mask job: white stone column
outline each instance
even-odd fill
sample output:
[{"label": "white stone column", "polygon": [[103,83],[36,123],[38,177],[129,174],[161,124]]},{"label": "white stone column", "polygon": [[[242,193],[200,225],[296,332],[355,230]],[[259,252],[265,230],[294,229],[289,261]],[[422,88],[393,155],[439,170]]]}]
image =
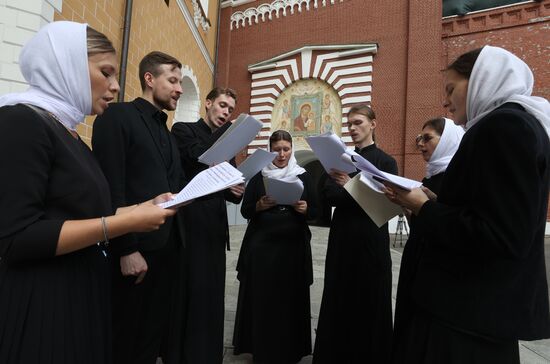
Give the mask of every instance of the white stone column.
[{"label": "white stone column", "polygon": [[61,12],[62,8],[62,0],[0,0],[0,95],[12,92],[19,92],[26,89],[27,85],[19,69],[18,61],[19,55],[23,45],[44,25],[53,21],[55,11]]}]

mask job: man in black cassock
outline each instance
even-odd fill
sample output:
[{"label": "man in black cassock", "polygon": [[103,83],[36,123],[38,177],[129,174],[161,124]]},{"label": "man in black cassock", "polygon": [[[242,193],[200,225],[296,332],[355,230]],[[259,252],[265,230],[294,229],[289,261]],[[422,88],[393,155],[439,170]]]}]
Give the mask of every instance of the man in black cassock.
[{"label": "man in black cassock", "polygon": [[[392,315],[391,296],[392,280],[388,228],[387,223],[379,228],[343,187],[357,172],[349,175],[342,171],[332,170],[324,190],[325,196],[330,205],[335,207],[330,229],[325,268],[325,279],[312,363],[319,364],[350,363],[388,363],[391,355],[392,329]],[[377,124],[374,113],[367,105],[356,105],[349,110],[347,124],[350,135],[356,147],[355,151],[383,171],[397,175],[397,165],[394,159],[376,146],[374,142],[374,130]]]},{"label": "man in black cassock", "polygon": [[[196,199],[193,203],[183,209],[186,223],[186,311],[184,321],[185,331],[184,342],[185,364],[214,364],[221,363],[223,359],[224,296],[226,263],[225,249],[229,247],[229,238],[226,202],[240,203],[245,186],[240,185]],[[193,123],[176,123],[172,129],[172,133],[176,138],[181,157],[182,167],[187,178],[191,179],[209,166],[198,162],[198,157],[211,147],[216,141],[231,125],[230,118],[236,103],[236,95],[233,90],[226,88],[215,88],[208,94],[205,102],[206,116]]]},{"label": "man in black cassock", "polygon": [[[113,288],[113,345],[114,363],[154,364],[159,356],[168,364],[181,362],[181,317],[183,313],[183,220],[180,211],[156,232],[129,234],[111,241]],[[110,185],[113,208],[132,205],[151,198],[166,190],[176,193],[183,187],[184,177],[176,144],[166,125],[167,115],[162,110],[175,110],[181,93],[181,63],[173,57],[160,52],[152,52],[145,56],[138,67],[143,94],[132,102],[114,103],[100,116],[95,119],[92,142],[93,150]]]}]

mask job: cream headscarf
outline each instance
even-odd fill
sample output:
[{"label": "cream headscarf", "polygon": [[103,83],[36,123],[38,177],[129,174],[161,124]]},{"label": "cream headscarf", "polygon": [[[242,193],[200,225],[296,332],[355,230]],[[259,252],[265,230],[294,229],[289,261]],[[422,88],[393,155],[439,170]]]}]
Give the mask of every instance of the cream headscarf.
[{"label": "cream headscarf", "polygon": [[426,168],[426,177],[429,178],[445,171],[449,163],[456,152],[465,133],[463,128],[457,125],[451,120],[445,117],[445,123],[443,131],[438,144],[428,162]]},{"label": "cream headscarf", "polygon": [[64,21],[51,23],[41,28],[35,36],[29,40],[20,53],[19,62],[22,74],[30,86],[25,92],[10,94],[0,97],[0,106],[11,105],[26,103],[40,107],[54,114],[64,126],[71,130],[75,130],[77,125],[84,121],[85,115],[90,114],[92,107],[91,87],[88,64],[86,28],[87,24]]},{"label": "cream headscarf", "polygon": [[306,170],[298,165],[296,159],[294,155],[294,151],[292,151],[291,156],[288,163],[286,167],[280,168],[273,164],[272,162],[262,169],[262,175],[265,177],[277,179],[285,179],[289,178],[296,177],[301,174],[303,174]]},{"label": "cream headscarf", "polygon": [[534,82],[533,75],[527,64],[513,54],[504,49],[490,46],[485,46],[480,53],[474,65],[469,81],[466,106],[467,118],[466,129],[471,127],[487,114],[505,103],[510,102],[522,105],[528,113],[532,114],[541,124],[550,138],[550,103],[542,97],[531,96]]}]

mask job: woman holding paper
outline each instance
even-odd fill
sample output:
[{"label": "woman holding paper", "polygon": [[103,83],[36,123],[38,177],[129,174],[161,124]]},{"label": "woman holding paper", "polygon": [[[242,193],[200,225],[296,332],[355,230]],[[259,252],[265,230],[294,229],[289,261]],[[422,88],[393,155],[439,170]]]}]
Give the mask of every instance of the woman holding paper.
[{"label": "woman holding paper", "polygon": [[23,48],[19,58],[22,73],[31,86],[27,91],[0,98],[0,258],[0,363],[111,363],[110,267],[104,250],[110,239],[131,232],[143,232],[157,229],[176,211],[163,209],[153,204],[168,199],[168,195],[137,205],[119,208],[113,215],[107,181],[89,148],[80,138],[75,129],[88,114],[102,114],[119,88],[116,78],[117,59],[111,42],[102,34],[82,24],[70,22],[53,22],[42,28]]},{"label": "woman holding paper", "polygon": [[[311,234],[306,220],[313,218],[316,210],[308,173],[297,164],[292,149],[292,139],[289,133],[280,129],[270,136],[270,150],[278,153],[274,161],[251,179],[246,188],[241,209],[242,216],[250,220],[244,237],[237,266],[240,284],[234,335],[233,340],[235,354],[252,353],[255,361],[269,363],[295,363],[311,353],[311,335],[309,287],[313,280],[312,263],[310,243]],[[290,205],[281,205],[265,193],[264,179],[292,180],[299,179],[303,185],[303,192],[299,200]]]},{"label": "woman holding paper", "polygon": [[411,281],[412,302],[414,311],[402,346],[395,348],[395,363],[520,363],[518,340],[532,340],[550,337],[550,318],[544,254],[544,240],[550,179],[550,105],[546,99],[531,96],[534,81],[532,72],[522,60],[502,48],[487,46],[461,55],[447,68],[445,83],[445,104],[457,124],[465,126],[466,131],[459,148],[448,167],[437,201],[430,200],[420,188],[409,192],[387,187],[386,195],[393,201],[410,209],[416,217],[417,232],[426,240],[418,264]]},{"label": "woman holding paper", "polygon": [[445,118],[435,118],[424,123],[421,134],[416,137],[416,147],[420,152],[425,162],[427,162],[426,169],[426,177],[422,180],[423,186],[429,189],[437,195],[440,190],[446,168],[457,150],[464,134],[464,129],[456,124],[452,120]]},{"label": "woman holding paper", "polygon": [[[424,123],[421,134],[416,137],[416,146],[426,163],[426,176],[422,181],[424,188],[432,192],[434,199],[439,194],[448,164],[457,150],[464,134],[464,129],[456,124],[452,120],[445,118],[435,118]],[[424,238],[417,231],[415,224],[416,217],[407,210],[409,215],[410,233],[405,246],[401,262],[396,300],[396,304],[394,324],[393,347],[398,348],[406,345],[405,339],[409,328],[409,323],[414,313],[414,307],[411,303],[411,280],[419,263],[419,259],[424,248]]]},{"label": "woman holding paper", "polygon": [[[330,229],[325,269],[325,281],[313,358],[313,363],[386,363],[390,360],[392,335],[392,314],[391,293],[392,283],[388,228],[387,224],[379,228],[343,187],[356,173],[348,174],[333,169],[324,190],[327,201],[335,208]],[[397,174],[397,165],[395,160],[376,146],[374,142],[374,131],[377,126],[374,111],[367,105],[358,105],[351,108],[348,114],[347,126],[358,153],[382,171]]]}]

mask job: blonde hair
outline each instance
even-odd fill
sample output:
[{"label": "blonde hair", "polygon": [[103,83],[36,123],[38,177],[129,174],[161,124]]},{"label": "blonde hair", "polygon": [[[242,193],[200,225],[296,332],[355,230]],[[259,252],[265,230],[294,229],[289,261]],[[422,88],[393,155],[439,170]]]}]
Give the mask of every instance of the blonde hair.
[{"label": "blonde hair", "polygon": [[111,41],[102,33],[87,25],[87,49],[88,57],[98,54],[103,53],[116,53]]}]

